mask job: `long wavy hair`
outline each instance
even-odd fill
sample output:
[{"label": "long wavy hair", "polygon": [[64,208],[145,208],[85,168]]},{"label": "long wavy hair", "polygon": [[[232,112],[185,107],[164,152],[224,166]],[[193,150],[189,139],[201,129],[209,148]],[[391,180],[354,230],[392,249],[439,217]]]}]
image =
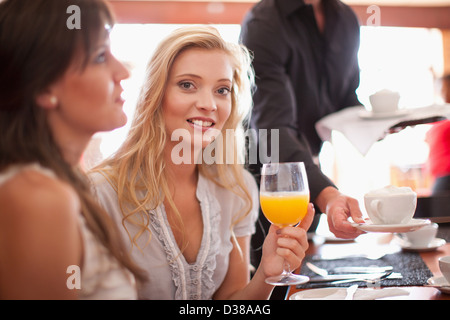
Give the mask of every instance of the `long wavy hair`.
[{"label": "long wavy hair", "polygon": [[[243,122],[249,115],[251,108],[251,89],[253,85],[253,71],[251,67],[251,56],[245,47],[224,41],[215,28],[208,26],[190,26],[178,29],[173,32],[159,44],[148,64],[146,78],[141,90],[131,127],[127,137],[123,144],[114,155],[94,169],[101,172],[117,192],[119,203],[123,216],[123,226],[126,220],[139,227],[139,231],[132,235],[127,228],[132,244],[138,246],[136,240],[144,234],[148,235],[147,244],[150,240],[149,217],[152,211],[147,208],[155,209],[166,199],[176,215],[179,227],[183,232],[181,218],[169,191],[167,175],[165,169],[164,149],[168,140],[162,110],[162,103],[168,80],[168,76],[174,62],[180,53],[190,48],[199,48],[207,50],[221,50],[229,56],[234,68],[233,81],[231,93],[231,113],[220,133],[223,138],[211,143],[221,140],[223,145],[215,148],[215,159],[223,159],[228,153],[234,156],[233,161],[217,161],[212,164],[198,163],[199,172],[219,185],[235,193],[244,200],[245,205],[242,211],[234,214],[233,225],[244,218],[251,211],[252,201],[242,176],[244,153]],[[233,129],[234,135],[225,134],[227,129]]]},{"label": "long wavy hair", "polygon": [[[99,39],[105,35],[105,26],[113,26],[114,20],[110,10],[103,0],[0,0],[0,168],[0,172],[14,165],[22,165],[37,163],[55,173],[57,178],[70,184],[77,194],[81,205],[81,213],[84,217],[88,227],[100,241],[122,265],[132,271],[137,278],[143,279],[144,274],[132,261],[121,239],[116,225],[91,195],[90,185],[85,175],[80,168],[75,168],[66,162],[48,123],[45,110],[36,104],[36,97],[64,75],[67,70],[75,63],[80,66],[80,72],[84,69]],[[68,29],[67,24],[67,8],[71,5],[78,5],[81,13],[81,29]]]}]

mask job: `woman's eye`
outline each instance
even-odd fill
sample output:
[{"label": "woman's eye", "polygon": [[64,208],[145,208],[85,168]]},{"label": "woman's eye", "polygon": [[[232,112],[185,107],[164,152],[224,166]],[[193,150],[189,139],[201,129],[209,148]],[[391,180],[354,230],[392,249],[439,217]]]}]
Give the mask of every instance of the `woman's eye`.
[{"label": "woman's eye", "polygon": [[193,84],[189,82],[181,82],[177,85],[179,85],[179,87],[185,90],[188,90],[193,88]]},{"label": "woman's eye", "polygon": [[94,61],[96,63],[104,63],[106,60],[106,55],[107,55],[105,51],[103,51],[101,52],[95,56]]},{"label": "woman's eye", "polygon": [[219,89],[218,90],[217,92],[222,95],[226,95],[232,91],[227,87],[224,87]]},{"label": "woman's eye", "polygon": [[98,47],[93,56],[93,61],[98,64],[106,62],[108,59],[108,55],[112,54],[111,53],[109,45],[103,45],[99,47]]}]

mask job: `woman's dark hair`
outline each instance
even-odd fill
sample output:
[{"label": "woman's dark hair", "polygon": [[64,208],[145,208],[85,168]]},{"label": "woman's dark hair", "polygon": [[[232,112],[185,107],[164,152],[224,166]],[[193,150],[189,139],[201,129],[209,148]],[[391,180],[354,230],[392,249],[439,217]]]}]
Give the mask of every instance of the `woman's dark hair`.
[{"label": "woman's dark hair", "polygon": [[[45,111],[37,107],[35,101],[35,97],[60,78],[74,61],[82,53],[83,60],[80,66],[82,68],[100,37],[104,36],[105,24],[112,25],[113,19],[104,1],[88,0],[7,0],[0,3],[0,126],[1,130],[0,155],[0,170],[11,163],[25,163],[38,161],[42,164],[52,162],[55,156],[54,144],[46,122]],[[66,24],[70,16],[66,10],[71,4],[80,7],[81,29],[69,29]]]},{"label": "woman's dark hair", "polygon": [[[105,37],[113,22],[111,11],[105,2],[100,0],[0,0],[0,172],[12,165],[35,163],[52,170],[58,178],[70,184],[78,194],[81,203],[82,213],[89,227],[97,237],[126,268],[130,269],[139,279],[143,273],[132,262],[123,245],[117,227],[110,218],[91,196],[91,189],[86,177],[79,168],[74,168],[65,161],[48,125],[45,110],[36,104],[36,97],[63,76],[69,67],[77,66],[81,72],[86,66],[88,60],[101,37]],[[80,15],[80,28],[69,28],[67,22],[73,13],[68,8],[73,5],[78,6]]]}]

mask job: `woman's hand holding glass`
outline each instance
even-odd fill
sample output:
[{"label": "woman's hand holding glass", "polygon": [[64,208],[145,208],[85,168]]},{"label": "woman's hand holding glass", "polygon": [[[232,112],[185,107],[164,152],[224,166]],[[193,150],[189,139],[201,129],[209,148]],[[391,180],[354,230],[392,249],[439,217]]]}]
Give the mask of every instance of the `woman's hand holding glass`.
[{"label": "woman's hand holding glass", "polygon": [[266,282],[273,285],[293,285],[308,282],[308,277],[292,274],[292,271],[299,267],[308,247],[307,231],[312,221],[314,213],[313,205],[309,204],[309,189],[304,163],[297,162],[295,163],[278,163],[264,164],[262,169],[260,189],[260,199],[262,211],[268,220],[273,224],[265,241],[263,248],[262,264],[266,275]]}]

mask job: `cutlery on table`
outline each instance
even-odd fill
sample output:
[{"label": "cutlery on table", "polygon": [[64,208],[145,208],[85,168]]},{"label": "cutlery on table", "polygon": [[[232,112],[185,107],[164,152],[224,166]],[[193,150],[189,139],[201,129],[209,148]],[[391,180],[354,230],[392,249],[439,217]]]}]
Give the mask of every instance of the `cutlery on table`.
[{"label": "cutlery on table", "polygon": [[359,281],[369,281],[383,279],[402,279],[401,273],[393,273],[391,270],[383,273],[360,274],[336,274],[324,276],[311,277],[309,283],[330,282],[335,284],[339,282],[340,283]]},{"label": "cutlery on table", "polygon": [[357,267],[350,266],[346,267],[337,267],[332,270],[336,273],[377,273],[390,271],[394,270],[392,266],[384,266],[376,267],[378,266],[366,267]]},{"label": "cutlery on table", "polygon": [[325,269],[319,267],[309,262],[306,262],[306,266],[312,271],[319,275],[325,277],[323,276],[328,276],[328,271]]},{"label": "cutlery on table", "polygon": [[385,273],[384,274],[372,277],[363,278],[359,278],[347,279],[335,281],[330,282],[330,284],[340,284],[344,283],[361,281],[371,283],[375,283],[382,280],[382,279],[386,279],[394,273],[391,271],[389,271]]},{"label": "cutlery on table", "polygon": [[[362,273],[360,274],[369,273],[381,273],[394,270],[392,266],[375,267],[377,266],[369,267],[361,267],[349,266],[347,267],[338,267],[331,269],[335,273]],[[306,262],[306,266],[312,271],[321,276],[328,276],[329,274],[327,270],[323,268],[321,268],[309,262]]]},{"label": "cutlery on table", "polygon": [[340,255],[326,254],[318,255],[314,255],[311,259],[317,261],[322,260],[336,260],[352,258],[365,258],[371,260],[377,260],[385,256],[387,254],[383,252],[374,252],[372,253],[356,254]]}]

